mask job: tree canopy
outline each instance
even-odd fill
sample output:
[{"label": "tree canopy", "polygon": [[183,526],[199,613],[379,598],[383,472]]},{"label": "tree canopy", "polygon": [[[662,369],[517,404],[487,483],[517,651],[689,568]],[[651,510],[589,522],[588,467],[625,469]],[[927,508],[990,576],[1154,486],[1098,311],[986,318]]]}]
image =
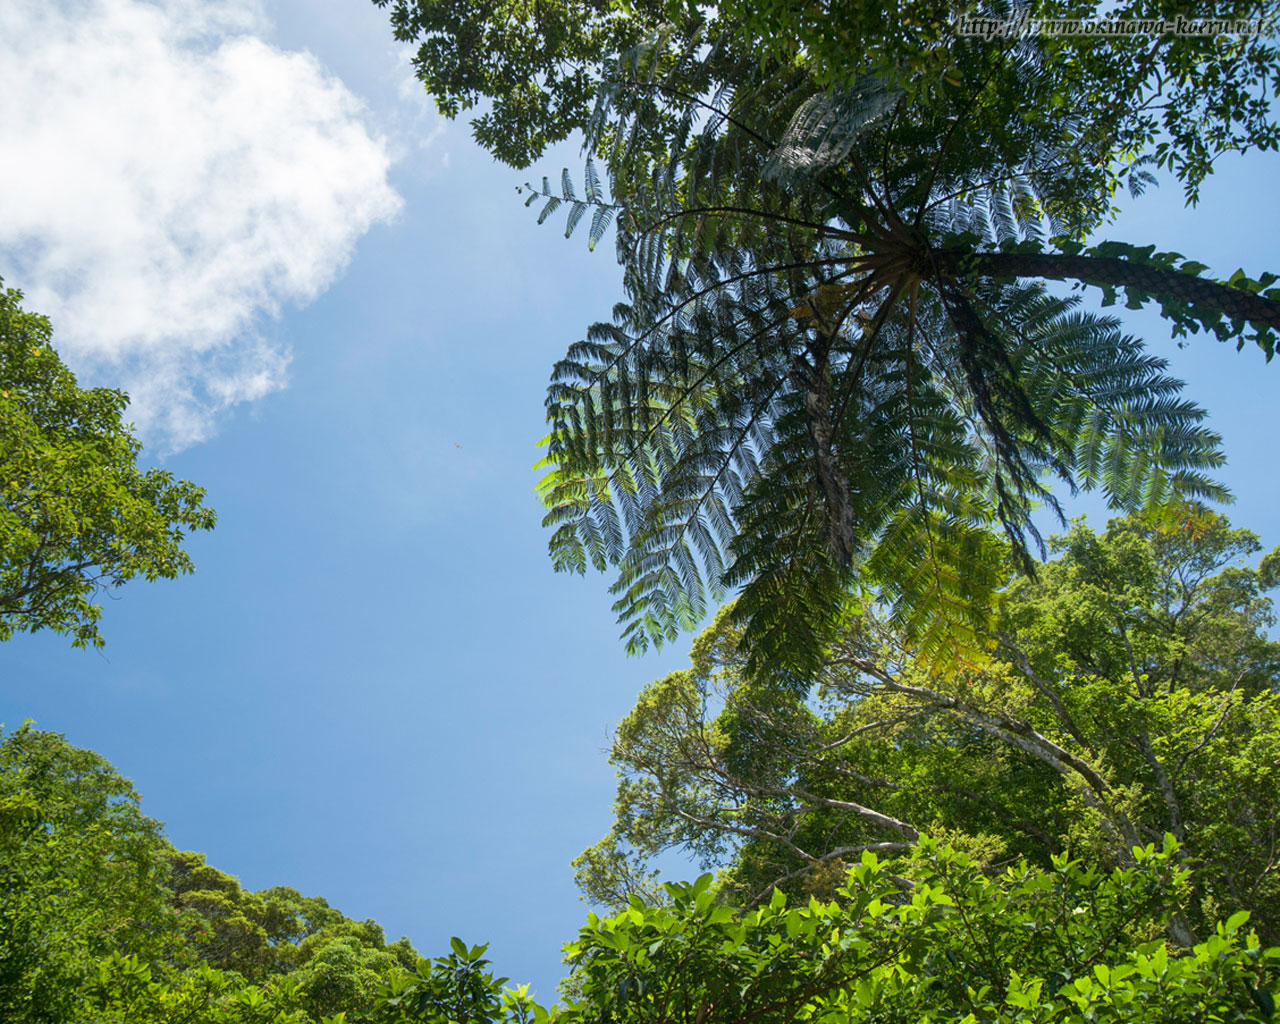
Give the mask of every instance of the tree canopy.
[{"label": "tree canopy", "polygon": [[[717,8],[729,29],[783,63],[801,66],[820,86],[840,88],[855,85],[858,76],[874,70],[917,97],[936,97],[950,89],[982,83],[974,112],[979,130],[1013,134],[1017,121],[1060,118],[1069,104],[1084,103],[1076,112],[1078,133],[1069,144],[1080,161],[1093,161],[1105,189],[1145,180],[1149,167],[1165,170],[1181,183],[1192,202],[1217,158],[1229,151],[1276,150],[1280,136],[1271,105],[1280,92],[1274,1],[1217,4],[1211,11],[1189,3],[1074,3],[1068,8],[1039,1],[945,6],[912,1],[891,7],[854,0],[839,0],[822,8],[781,0],[750,3],[731,0]],[[1042,91],[1030,98],[1020,91],[1016,75],[1017,56],[1034,49],[1043,72]],[[1184,30],[1211,17],[1240,24],[1242,31],[1202,34]],[[1065,27],[1076,23],[1075,34],[1037,34],[1035,23],[1052,20]],[[986,34],[976,27],[963,29],[961,22],[995,21]],[[1112,22],[1117,30],[1101,32],[1099,22]]]},{"label": "tree canopy", "polygon": [[864,854],[829,900],[790,900],[779,890],[762,906],[740,916],[715,899],[710,875],[691,885],[666,886],[663,904],[649,907],[637,900],[611,919],[594,919],[568,949],[586,998],[556,1020],[728,1024],[804,1021],[910,1024],[927,1021],[978,1023],[1174,1020],[1215,1021],[1267,1020],[1275,1013],[1265,963],[1278,955],[1241,934],[1248,914],[1234,916],[1188,956],[1175,956],[1159,936],[1163,910],[1183,878],[1174,861],[1176,843],[1135,849],[1135,866],[1108,872],[1092,872],[1063,856],[1044,871],[1021,862],[992,878],[968,855],[925,841],[906,864],[892,870],[872,853]]},{"label": "tree canopy", "polygon": [[[1154,165],[1171,170],[1192,196],[1217,157],[1230,150],[1275,149],[1280,140],[1270,107],[1278,91],[1273,0],[1218,4],[1214,18],[1254,22],[1254,32],[1208,35],[1154,30],[1038,38],[1032,33],[969,35],[958,27],[959,17],[1090,20],[1105,16],[1119,21],[1200,22],[1206,11],[1192,3],[1076,3],[1068,10],[1042,2],[971,5],[913,2],[885,5],[852,0],[817,6],[783,0],[713,4],[602,0],[557,0],[531,6],[510,0],[461,5],[447,0],[373,0],[390,9],[395,38],[418,45],[414,62],[419,77],[447,117],[488,103],[472,124],[477,140],[501,160],[521,168],[536,162],[548,145],[589,127],[596,88],[611,77],[613,60],[664,26],[703,27],[711,39],[726,33],[759,62],[800,69],[819,89],[851,88],[873,73],[929,102],[966,88],[981,129],[1012,140],[1030,122],[1077,126],[1071,143],[1080,162],[1089,162],[1106,190]],[[1018,76],[1018,64],[1031,51],[1044,70],[1041,92],[1028,97]]]},{"label": "tree canopy", "polygon": [[1086,488],[1102,483],[1112,503],[1128,510],[1171,489],[1208,497],[1215,446],[1138,343],[1122,338],[1118,323],[1081,315],[1015,278],[1072,278],[1127,292],[1132,306],[1153,295],[1181,329],[1208,325],[1227,338],[1248,319],[1218,301],[1245,295],[1261,304],[1256,334],[1268,347],[1280,297],[1206,280],[1176,256],[1112,244],[1085,250],[1064,235],[1097,191],[1047,138],[1016,156],[963,130],[968,104],[964,94],[924,104],[873,80],[857,92],[823,93],[796,71],[761,72],[754,57],[695,34],[690,39],[662,38],[633,52],[601,91],[587,143],[605,150],[611,208],[589,165],[582,200],[566,178],[542,211],[568,204],[570,230],[592,208],[614,212],[628,297],[556,366],[548,396],[550,474],[544,487],[558,568],[619,565],[616,608],[631,646],[662,640],[702,618],[707,598],[741,585],[744,640],[759,666],[810,671],[852,588],[869,585],[935,652],[979,626],[993,579],[985,546],[990,527],[1003,531],[1028,570],[1032,505],[1053,500],[1048,480]]},{"label": "tree canopy", "polygon": [[1044,867],[1065,852],[1099,866],[1128,864],[1131,848],[1173,834],[1191,871],[1185,942],[1231,912],[1248,909],[1265,942],[1280,943],[1280,858],[1280,645],[1266,635],[1275,622],[1268,593],[1280,583],[1280,551],[1253,565],[1258,539],[1203,507],[1185,506],[1160,514],[1114,520],[1101,536],[1079,524],[1053,544],[1058,553],[1034,582],[1022,578],[1005,589],[989,657],[943,674],[872,611],[849,622],[810,691],[798,695],[762,685],[746,672],[730,616],[723,614],[694,646],[692,667],[651,684],[618,730],[611,755],[620,775],[614,831],[578,861],[580,882],[592,900],[623,906],[630,897],[659,895],[643,863],[651,854],[679,845],[726,869],[725,897],[749,904],[767,898],[774,887],[827,896],[862,852],[906,854],[926,835],[954,843],[993,867],[1023,858]]},{"label": "tree canopy", "polygon": [[1190,950],[1171,945],[1160,933],[1188,887],[1174,836],[1133,849],[1130,864],[1097,871],[1060,854],[1041,867],[1022,860],[996,871],[970,853],[923,839],[909,857],[886,860],[865,852],[826,898],[793,899],[780,889],[753,910],[737,910],[708,874],[692,884],[669,884],[653,906],[636,899],[611,918],[592,916],[564,951],[573,970],[563,1003],[549,1010],[493,972],[484,947],[453,938],[445,955],[422,959],[405,940],[386,946],[376,923],[350,921],[323,901],[280,887],[251,894],[196,854],[177,852],[139,808],[139,795],[104,759],[27,725],[0,739],[0,1009],[8,1021],[68,1024],[624,1024],[737,1024],[802,1021],[907,1022],[953,1020],[1032,1024],[1159,1020],[1258,1022],[1272,1019],[1279,949],[1265,949],[1246,912],[1232,913]]},{"label": "tree canopy", "polygon": [[[435,958],[286,885],[251,892],[196,852],[177,850],[110,763],[28,723],[0,739],[0,1017],[24,1024],[879,1024],[1088,1024],[1151,1021],[1272,1022],[1280,945],[1280,646],[1271,636],[1280,557],[1204,503],[1224,500],[1221,441],[1162,361],[1108,317],[1045,285],[1065,281],[1135,308],[1154,301],[1179,337],[1202,330],[1274,356],[1280,315],[1276,274],[1209,279],[1206,266],[1149,245],[1085,242],[1115,212],[1117,188],[1138,194],[1162,168],[1192,199],[1222,152],[1280,145],[1270,106],[1279,89],[1274,34],[994,39],[960,31],[957,6],[605,0],[374,0],[390,9],[396,38],[419,43],[417,73],[449,117],[483,105],[475,135],[497,158],[522,168],[575,131],[583,134],[583,172],[527,188],[543,219],[563,212],[568,236],[585,221],[592,248],[614,227],[626,298],[553,369],[542,496],[557,569],[618,568],[615,606],[632,649],[675,638],[736,588],[740,593],[694,644],[690,668],[654,682],[619,728],[611,756],[620,776],[613,831],[576,862],[585,893],[614,912],[592,915],[564,952],[571,972],[553,1009],[494,974],[485,947],[456,938]],[[51,325],[0,291],[0,636],[47,628],[99,646],[97,590],[191,571],[185,533],[214,526],[202,490],[159,469],[142,471],[122,392],[81,388],[50,347]],[[1097,535],[1081,521],[1045,546],[1034,519],[1063,489],[1099,491],[1121,515]],[[720,874],[660,885],[649,858],[677,846]],[[1082,0],[1071,17],[1143,18],[1151,7]],[[1240,0],[1217,15],[1269,20],[1275,0]],[[980,15],[1043,17],[1049,4],[994,2]],[[1172,0],[1160,20],[1199,14]]]},{"label": "tree canopy", "polygon": [[178,926],[162,882],[166,875],[165,844],[158,823],[140,813],[136,791],[102,757],[67,744],[61,736],[23,727],[0,740],[0,1015],[4,1020],[58,1024],[75,1019],[76,987],[97,962],[122,947],[143,960],[163,962],[174,957],[179,940]]},{"label": "tree canopy", "polygon": [[104,645],[98,626],[102,608],[92,598],[139,575],[151,581],[191,572],[194,564],[180,544],[188,531],[213,529],[216,514],[204,505],[204,490],[157,467],[143,471],[137,465],[141,444],[121,418],[129,400],[122,392],[104,388],[82,389],[50,345],[51,327],[47,318],[22,310],[20,292],[0,288],[0,525],[0,642],[17,632],[49,629],[71,636],[73,646]]},{"label": "tree canopy", "polygon": [[389,944],[377,922],[351,920],[319,897],[306,897],[286,886],[250,893],[233,877],[207,864],[202,854],[174,849],[158,822],[141,814],[139,793],[107,761],[29,723],[0,738],[0,1018],[25,1024],[151,1024],[188,1019],[217,1024],[296,1021],[300,1024],[338,1017],[350,1024],[382,1023],[378,991],[394,976],[418,969],[420,958],[406,938]]},{"label": "tree canopy", "polygon": [[[952,35],[952,11],[906,10],[897,29],[879,33],[881,15],[853,6],[839,32],[873,29],[848,49],[764,38],[810,17],[790,4],[766,5],[745,21],[712,6],[544,4],[528,13],[500,4],[475,9],[461,28],[440,4],[400,0],[391,7],[398,37],[419,41],[418,72],[448,114],[489,97],[476,132],[499,156],[521,164],[573,128],[582,129],[586,163],[581,197],[570,175],[529,189],[544,218],[564,207],[569,234],[590,215],[590,245],[615,224],[627,298],[556,366],[548,395],[548,474],[542,488],[557,569],[616,566],[615,607],[630,649],[671,639],[734,587],[752,669],[805,676],[863,592],[891,605],[898,623],[937,656],[956,654],[984,628],[990,596],[999,583],[991,531],[1002,533],[1031,572],[1034,504],[1055,501],[1051,485],[1102,489],[1124,511],[1168,496],[1222,497],[1208,474],[1221,458],[1200,414],[1120,326],[1051,297],[1037,282],[1072,281],[1135,307],[1155,300],[1178,334],[1208,329],[1224,340],[1254,338],[1270,359],[1280,316],[1275,274],[1210,281],[1203,265],[1153,247],[1114,242],[1084,248],[1085,233],[1107,219],[1121,177],[1140,191],[1147,159],[1173,168],[1193,190],[1220,148],[1273,148],[1271,39],[1158,39],[1135,64],[1130,39],[1114,51],[1031,38],[1011,43]],[[1223,93],[1190,85],[1189,67],[1231,86]],[[1222,131],[1201,137],[1186,128],[1212,122]],[[524,90],[546,97],[544,107],[523,103]],[[938,38],[923,53],[906,40]],[[912,36],[929,17],[939,29]]]}]

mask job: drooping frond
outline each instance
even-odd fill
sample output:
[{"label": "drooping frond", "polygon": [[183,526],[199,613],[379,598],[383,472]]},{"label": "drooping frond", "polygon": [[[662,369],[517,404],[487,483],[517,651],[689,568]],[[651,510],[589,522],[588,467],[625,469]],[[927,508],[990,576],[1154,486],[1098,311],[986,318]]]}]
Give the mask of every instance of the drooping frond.
[{"label": "drooping frond", "polygon": [[844,162],[867,127],[889,113],[899,101],[901,93],[884,85],[879,79],[868,76],[853,89],[839,88],[816,94],[805,100],[795,112],[763,168],[762,176],[785,188],[806,184],[816,175],[836,167]]}]

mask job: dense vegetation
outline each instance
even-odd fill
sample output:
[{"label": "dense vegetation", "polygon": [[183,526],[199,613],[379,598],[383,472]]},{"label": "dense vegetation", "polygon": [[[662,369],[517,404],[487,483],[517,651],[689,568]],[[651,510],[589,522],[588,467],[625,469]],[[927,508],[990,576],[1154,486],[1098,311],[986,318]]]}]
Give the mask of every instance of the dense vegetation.
[{"label": "dense vegetation", "polygon": [[258,1004],[297,1011],[296,1020],[317,1019],[345,1010],[349,1022],[369,1020],[377,986],[396,968],[415,968],[419,957],[405,939],[389,944],[375,921],[353,922],[321,900],[284,887],[249,893],[234,878],[206,864],[203,855],[173,849],[158,823],[142,814],[134,787],[97,754],[68,745],[61,736],[24,726],[4,737],[0,752],[0,1020],[37,1022],[179,1020],[183,1012],[204,1013],[203,1021],[273,1019],[239,1012]]},{"label": "dense vegetation", "polygon": [[1162,933],[1191,885],[1175,839],[1135,848],[1127,865],[1097,872],[1059,854],[1037,868],[1023,859],[997,872],[978,858],[922,838],[909,855],[887,862],[866,851],[824,899],[790,900],[779,888],[758,909],[734,910],[731,890],[705,876],[692,885],[668,885],[654,905],[635,898],[616,917],[590,920],[566,951],[572,968],[566,1002],[549,1012],[490,972],[483,952],[456,939],[447,956],[423,960],[404,939],[388,944],[375,921],[353,922],[322,900],[282,887],[246,893],[234,879],[168,844],[157,822],[141,814],[137,793],[104,759],[26,724],[0,740],[0,1020],[46,1024],[384,1024],[510,1021],[853,1021],[990,1020],[1026,1022],[1116,1020],[1242,1021],[1270,1019],[1279,949],[1265,950],[1244,909],[1214,925],[1192,950],[1173,947]]},{"label": "dense vegetation", "polygon": [[1252,565],[1258,538],[1201,506],[1172,506],[1150,515],[1113,521],[1101,536],[1079,524],[1053,543],[1060,556],[1041,568],[1037,580],[1017,579],[1004,591],[988,657],[942,674],[873,612],[850,620],[808,693],[764,687],[746,671],[728,612],[694,644],[692,668],[653,683],[618,730],[611,756],[621,775],[613,833],[579,860],[580,880],[592,900],[622,907],[631,895],[653,896],[641,862],[670,845],[696,851],[708,865],[728,867],[722,883],[736,901],[758,904],[778,886],[793,894],[829,896],[862,851],[910,851],[923,834],[946,839],[995,871],[1023,859],[1042,867],[1066,852],[1100,868],[1129,864],[1132,848],[1176,836],[1191,885],[1173,933],[1189,946],[1235,909],[1246,908],[1267,944],[1280,944],[1280,646],[1266,635],[1275,622],[1267,592],[1280,584],[1280,549]]}]

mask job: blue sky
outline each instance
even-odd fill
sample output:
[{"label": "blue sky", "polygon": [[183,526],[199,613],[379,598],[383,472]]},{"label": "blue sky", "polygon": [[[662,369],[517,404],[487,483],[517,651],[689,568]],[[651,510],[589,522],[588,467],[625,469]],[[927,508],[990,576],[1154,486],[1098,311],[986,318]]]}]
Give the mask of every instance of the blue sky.
[{"label": "blue sky", "polygon": [[[606,243],[593,255],[523,209],[514,187],[531,177],[496,165],[470,141],[466,124],[443,125],[413,88],[382,11],[358,0],[338,5],[98,1],[61,20],[66,6],[21,0],[1,14],[0,93],[40,98],[31,123],[0,128],[0,275],[54,319],[55,341],[85,381],[130,387],[145,440],[167,468],[206,487],[220,525],[189,543],[198,572],[177,582],[128,585],[107,602],[104,652],[75,652],[56,635],[21,636],[0,649],[0,720],[13,727],[27,717],[105,755],[133,780],[178,847],[199,850],[250,888],[287,884],[408,937],[428,956],[445,951],[449,935],[487,942],[501,972],[551,998],[561,971],[559,949],[583,919],[568,861],[608,829],[614,781],[603,752],[609,731],[647,681],[684,664],[685,644],[636,660],[621,650],[604,579],[554,575],[533,490],[545,384],[553,361],[619,298],[619,274]],[[1272,423],[1275,366],[1200,337],[1178,351],[1154,314],[1123,314],[1169,358],[1226,439],[1235,521],[1280,544]],[[1187,213],[1171,187],[1139,199],[1106,236],[1185,252],[1222,275],[1280,267],[1276,153],[1225,162],[1198,209]],[[57,40],[72,34],[97,82],[96,95],[79,87]],[[550,153],[536,173],[577,165],[575,151]]]}]

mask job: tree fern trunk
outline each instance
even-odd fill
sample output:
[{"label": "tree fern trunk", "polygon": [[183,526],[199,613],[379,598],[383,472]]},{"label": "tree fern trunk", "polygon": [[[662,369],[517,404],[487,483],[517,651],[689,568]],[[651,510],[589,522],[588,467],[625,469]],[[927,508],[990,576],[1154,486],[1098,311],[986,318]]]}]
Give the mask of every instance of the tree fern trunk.
[{"label": "tree fern trunk", "polygon": [[833,449],[832,428],[830,411],[831,385],[828,361],[830,338],[820,335],[809,348],[812,364],[798,357],[793,372],[793,379],[803,394],[809,436],[813,447],[815,474],[827,513],[830,553],[837,564],[848,565],[852,558],[855,542],[846,475],[838,467]]}]

